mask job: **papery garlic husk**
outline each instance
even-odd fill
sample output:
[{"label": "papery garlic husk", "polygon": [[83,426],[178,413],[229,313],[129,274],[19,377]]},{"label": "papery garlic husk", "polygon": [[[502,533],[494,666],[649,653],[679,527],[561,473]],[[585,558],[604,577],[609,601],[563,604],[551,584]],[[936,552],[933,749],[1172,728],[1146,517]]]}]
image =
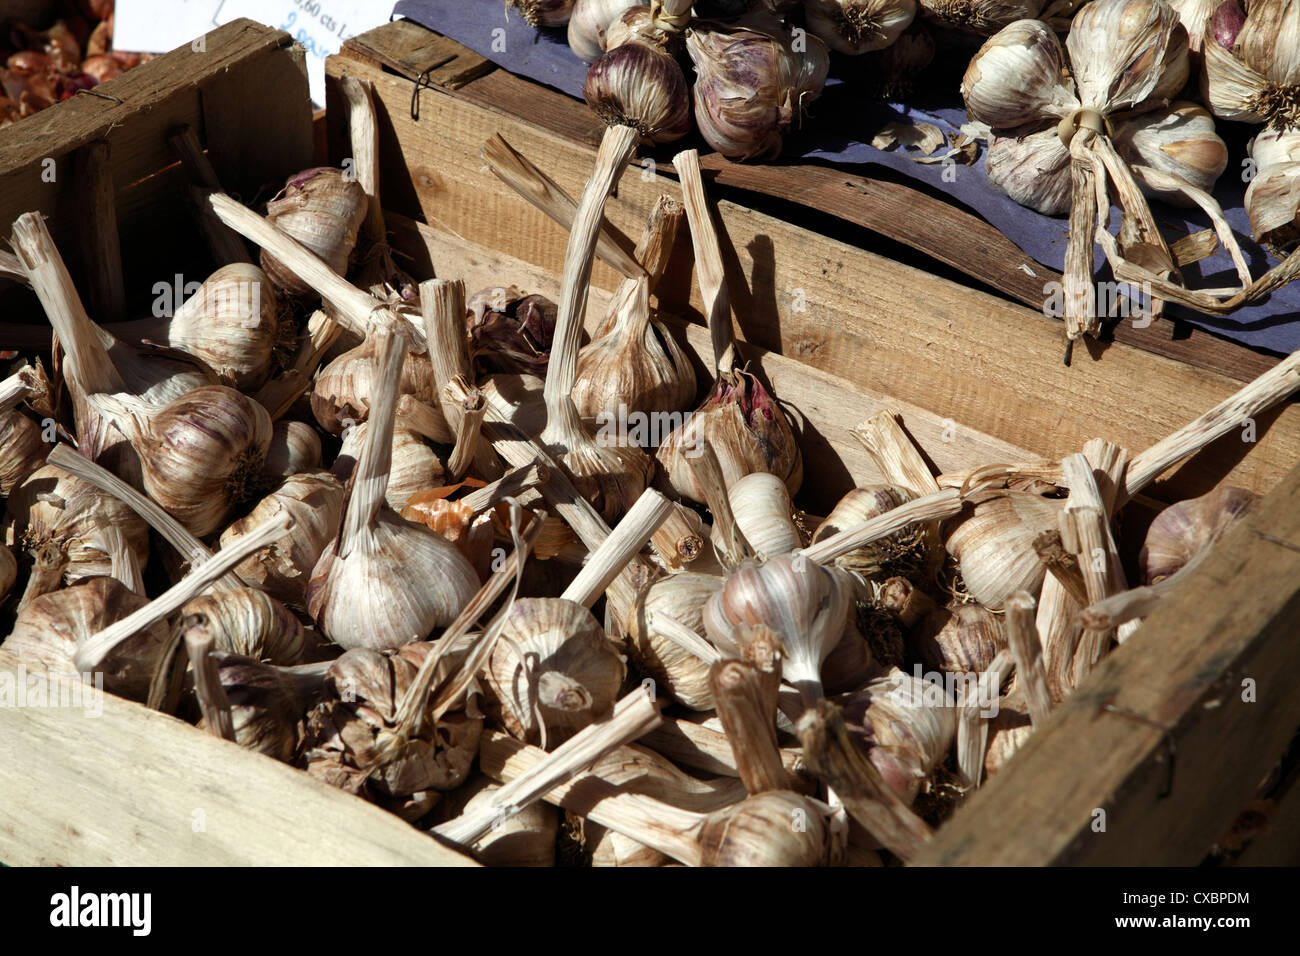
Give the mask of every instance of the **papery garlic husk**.
[{"label": "papery garlic husk", "polygon": [[801,795],[785,790],[771,790],[748,797],[728,810],[710,815],[701,826],[698,839],[704,853],[700,865],[726,867],[817,866],[825,855],[826,829],[822,814]]},{"label": "papery garlic husk", "polygon": [[560,598],[525,598],[515,601],[482,675],[487,697],[486,709],[513,737],[551,749],[579,730],[609,715],[627,672],[624,658],[589,611],[580,604]]},{"label": "papery garlic husk", "polygon": [[275,542],[251,556],[236,567],[235,573],[250,586],[261,589],[284,604],[301,606],[305,600],[305,591],[312,571],[324,550],[337,534],[343,511],[344,489],[342,483],[325,471],[291,476],[257,504],[247,516],[236,521],[222,533],[220,541],[224,549],[285,511],[294,519],[293,527]]},{"label": "papery garlic husk", "polygon": [[262,471],[267,476],[282,479],[321,468],[323,452],[319,436],[313,427],[301,421],[283,420],[274,423],[271,437]]},{"label": "papery garlic husk", "polygon": [[[79,646],[95,634],[148,604],[150,599],[133,592],[113,577],[90,577],[64,589],[36,596],[20,610],[13,630],[3,643],[4,650],[26,660],[38,662],[59,674],[77,674],[76,656]],[[113,694],[137,701],[146,700],[154,674],[169,645],[169,631],[165,621],[159,621],[116,646],[95,672],[103,674],[103,688]]]},{"label": "papery garlic husk", "polygon": [[525,293],[515,286],[483,288],[467,301],[467,324],[470,341],[470,353],[476,368],[485,373],[511,373],[545,377],[557,318],[557,305],[543,295]]},{"label": "papery garlic husk", "polygon": [[1215,11],[1203,50],[1205,69],[1202,84],[1203,97],[1213,113],[1220,118],[1267,125],[1278,130],[1300,128],[1300,7],[1291,0],[1251,0],[1242,23],[1240,8],[1234,3],[1221,4]]},{"label": "papery garlic husk", "polygon": [[802,482],[802,457],[787,417],[757,377],[739,369],[720,375],[709,395],[684,425],[669,436],[655,453],[675,493],[700,503],[707,503],[707,493],[699,484],[688,458],[707,445],[715,451],[728,487],[752,472],[765,471],[782,478],[791,494],[796,494]]},{"label": "papery garlic husk", "polygon": [[1224,485],[1202,496],[1178,502],[1160,512],[1149,527],[1139,559],[1144,585],[1151,585],[1171,576],[1216,543],[1227,529],[1247,514],[1258,500],[1258,495],[1246,489]]},{"label": "papery garlic husk", "polygon": [[629,43],[609,50],[594,62],[588,72],[584,87],[584,98],[593,111],[608,125],[628,126],[635,129],[644,143],[664,143],[679,139],[691,130],[690,98],[686,80],[678,63],[668,54],[639,43]]},{"label": "papery garlic husk", "polygon": [[1220,0],[1165,0],[1175,10],[1188,36],[1189,53],[1197,54],[1201,52],[1206,34],[1210,27],[1210,22],[1215,10],[1219,6]]},{"label": "papery garlic husk", "polygon": [[[494,512],[475,513],[473,508],[461,501],[452,501],[442,497],[429,498],[430,489],[425,489],[411,497],[401,512],[403,519],[425,525],[456,546],[470,562],[482,580],[486,581],[491,574],[495,547]],[[536,555],[537,539],[533,548]]]},{"label": "papery garlic husk", "polygon": [[1063,144],[1056,127],[1020,135],[993,133],[986,154],[986,170],[990,183],[1021,205],[1045,215],[1062,215],[1070,210],[1072,198],[1071,165],[1070,151]]},{"label": "papery garlic husk", "polygon": [[966,591],[978,602],[993,611],[1000,611],[1010,595],[1021,589],[1036,597],[1042,584],[1045,569],[1033,547],[1033,539],[1043,532],[1056,529],[1064,503],[1031,493],[1008,490],[967,510],[949,526],[945,543],[947,550],[958,562]]},{"label": "papery garlic husk", "polygon": [[[1114,142],[1121,156],[1133,165],[1143,165],[1179,177],[1201,190],[1211,192],[1229,162],[1227,146],[1215,131],[1214,119],[1206,110],[1191,102],[1177,102],[1167,109],[1138,114],[1128,119],[1117,119],[1114,123]],[[1154,189],[1144,185],[1143,189],[1147,194],[1177,205],[1192,205],[1191,200],[1180,191]]]},{"label": "papery garlic husk", "polygon": [[407,799],[427,791],[449,791],[462,784],[468,776],[478,749],[483,720],[461,712],[449,712],[435,722],[427,719],[425,734],[408,740],[397,750],[394,730],[398,706],[432,646],[419,641],[392,652],[353,647],[330,665],[324,700],[307,716],[301,762],[314,777],[354,794],[363,795],[400,813],[405,807],[422,805]]},{"label": "papery garlic husk", "polygon": [[251,657],[230,653],[218,653],[218,674],[230,708],[236,744],[284,762],[292,761],[299,742],[299,727],[307,707],[306,695],[292,679],[277,668]]},{"label": "papery garlic husk", "polygon": [[728,499],[738,528],[756,557],[762,562],[779,554],[787,554],[804,546],[805,541],[793,517],[795,511],[788,488],[783,480],[767,472],[757,471],[736,480],[727,490]]},{"label": "papery garlic husk", "polygon": [[1037,19],[1045,6],[1044,0],[919,0],[921,11],[926,17],[945,27],[954,28],[985,36],[990,36],[1016,20]]},{"label": "papery garlic husk", "polygon": [[179,613],[183,621],[194,621],[208,628],[214,639],[216,650],[276,665],[293,665],[301,662],[305,647],[305,631],[298,619],[280,602],[262,591],[251,588],[223,588],[203,594],[184,605]]},{"label": "papery garlic husk", "polygon": [[984,775],[986,779],[999,772],[1032,735],[1033,727],[1022,697],[1014,686],[1011,690],[999,699],[997,714],[988,720],[988,741],[984,759]]},{"label": "papery garlic husk", "polygon": [[1300,130],[1285,132],[1265,130],[1250,143],[1250,153],[1259,169],[1247,189],[1244,203],[1250,218],[1254,239],[1280,250],[1289,249],[1300,241]]},{"label": "papery garlic husk", "polygon": [[[800,122],[803,112],[820,96],[827,78],[830,57],[825,45],[813,35],[795,34],[775,20],[747,20],[739,24],[698,24],[687,32],[686,46],[698,74],[693,92],[696,121],[701,134],[710,145],[728,158],[739,160],[770,158],[780,154],[784,132]],[[893,0],[910,4],[914,0]]]},{"label": "papery garlic husk", "polygon": [[42,435],[42,426],[21,406],[0,412],[0,497],[7,497],[22,480],[41,467],[49,450],[49,445]]},{"label": "papery garlic husk", "polygon": [[[417,434],[400,426],[394,429],[391,468],[385,499],[391,509],[400,513],[406,506],[412,495],[444,483],[446,475],[444,465],[435,451]],[[339,453],[331,470],[341,480],[346,480],[351,473],[363,446],[368,427],[367,422],[347,428]]]},{"label": "papery garlic husk", "polygon": [[850,730],[864,747],[870,760],[880,772],[885,782],[901,799],[910,804],[915,798],[922,784],[946,758],[956,736],[957,712],[954,699],[941,684],[895,669],[843,700],[843,717]]},{"label": "papery garlic husk", "polygon": [[233,508],[257,493],[265,483],[261,475],[272,434],[271,418],[258,402],[226,386],[209,386],[194,390],[158,410],[107,396],[93,396],[90,401],[132,434],[132,444],[140,457],[144,488],[148,495],[196,536],[202,538],[223,528]]},{"label": "papery garlic husk", "polygon": [[1171,99],[1186,83],[1189,72],[1186,34],[1172,9],[1162,0],[1095,0],[1083,7],[1075,17],[1065,42],[1080,104],[1109,114],[1135,108],[1149,99]]},{"label": "papery garlic husk", "polygon": [[201,360],[215,372],[221,383],[250,393],[261,387],[272,374],[276,350],[286,347],[286,336],[291,338],[292,328],[282,329],[279,304],[271,284],[262,270],[248,263],[231,263],[218,269],[201,286],[198,292],[180,305],[171,316],[117,324],[108,329],[116,336],[136,341],[147,340],[183,351]]},{"label": "papery garlic husk", "polygon": [[657,17],[651,7],[638,5],[629,8],[609,24],[606,30],[604,49],[610,51],[622,46],[638,44],[677,58],[681,50],[683,36],[682,29]]},{"label": "papery garlic husk", "polygon": [[961,91],[968,110],[978,119],[997,129],[1012,130],[1048,117],[1061,118],[1071,114],[1081,106],[1067,67],[1065,52],[1055,32],[1043,22],[1023,19],[1012,23],[989,39],[971,60],[963,77]]},{"label": "papery garlic husk", "polygon": [[725,575],[722,588],[706,602],[703,618],[708,638],[725,653],[740,656],[741,627],[761,624],[775,631],[787,650],[782,674],[809,702],[823,695],[822,664],[843,638],[852,608],[854,588],[846,573],[836,568],[824,568],[800,556],[779,555],[762,564],[747,561]]},{"label": "papery garlic husk", "polygon": [[[927,526],[913,525],[895,534],[862,547],[836,559],[836,565],[868,577],[913,576],[923,569],[928,557],[928,541]],[[851,490],[839,501],[815,532],[812,539],[814,543],[879,516],[911,500],[914,496],[905,489],[886,485],[873,485]]]},{"label": "papery garlic husk", "polygon": [[0,542],[0,601],[2,601],[12,588],[17,578],[17,562],[12,553],[4,544]]},{"label": "papery garlic husk", "polygon": [[111,549],[105,536],[107,529],[118,528],[141,567],[147,562],[149,546],[149,527],[132,509],[115,497],[55,466],[44,466],[31,474],[13,490],[6,504],[5,542],[30,554],[36,566],[27,587],[27,595],[33,596],[95,576],[109,576],[112,571]]},{"label": "papery garlic husk", "polygon": [[531,26],[537,28],[553,28],[565,26],[569,21],[576,0],[507,0],[507,5],[517,10],[522,18]]},{"label": "papery garlic husk", "polygon": [[[327,432],[339,436],[351,425],[360,424],[369,418],[371,400],[379,386],[379,339],[372,334],[359,345],[334,359],[318,375],[311,396],[312,411],[318,422]],[[410,395],[430,406],[436,416],[442,418],[441,405],[434,394],[435,380],[432,364],[427,351],[410,348],[403,359],[399,395]]]},{"label": "papery garlic husk", "polygon": [[804,0],[808,31],[837,52],[849,54],[860,54],[882,49],[892,44],[912,21],[917,11],[916,0]]},{"label": "papery garlic husk", "polygon": [[908,642],[915,655],[927,668],[942,673],[981,673],[989,669],[998,652],[1008,645],[1000,617],[978,604],[961,604],[951,608],[935,608],[910,633]]},{"label": "papery garlic husk", "polygon": [[706,711],[714,706],[708,678],[710,664],[661,634],[654,623],[656,614],[668,616],[702,636],[705,631],[703,616],[706,602],[721,589],[723,581],[720,576],[684,571],[655,581],[642,591],[626,624],[629,650],[639,670],[656,681],[657,689],[693,710]]},{"label": "papery garlic husk", "polygon": [[582,842],[593,868],[629,867],[648,868],[668,866],[672,864],[672,858],[632,838],[582,818],[574,818],[581,822]]},{"label": "papery garlic husk", "polygon": [[619,434],[629,433],[637,426],[629,421],[629,415],[646,416],[680,412],[687,407],[696,394],[696,382],[692,365],[682,348],[662,323],[650,317],[648,299],[648,281],[638,281],[637,314],[586,346],[579,352],[576,382],[571,395],[580,417],[596,420],[598,427],[617,429]]},{"label": "papery garlic husk", "polygon": [[575,0],[568,24],[567,35],[569,46],[577,56],[585,62],[591,63],[605,51],[606,32],[630,7],[647,5],[648,0]]},{"label": "papery garlic husk", "polygon": [[[336,168],[322,167],[303,171],[289,178],[280,194],[267,205],[267,217],[277,228],[315,254],[340,275],[346,275],[362,223],[368,212],[368,200],[362,185]],[[276,287],[290,296],[316,296],[315,291],[264,250],[261,254],[261,267]]]},{"label": "papery garlic husk", "polygon": [[[560,822],[560,809],[539,799],[501,820],[471,845],[476,859],[487,866],[550,867],[556,865],[556,847]],[[489,805],[501,785],[480,773],[474,773],[464,784],[448,793],[438,807],[438,818],[442,821],[454,819],[468,812],[476,812]]]}]

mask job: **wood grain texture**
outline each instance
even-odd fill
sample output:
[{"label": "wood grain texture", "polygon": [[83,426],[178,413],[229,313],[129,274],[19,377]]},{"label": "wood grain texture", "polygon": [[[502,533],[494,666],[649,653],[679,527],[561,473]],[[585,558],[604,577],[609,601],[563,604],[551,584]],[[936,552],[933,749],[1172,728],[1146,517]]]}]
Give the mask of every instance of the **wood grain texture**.
[{"label": "wood grain texture", "polygon": [[[1094,360],[1077,349],[1074,367],[1063,367],[1060,324],[1025,309],[725,201],[717,203],[732,298],[743,339],[847,380],[865,391],[888,395],[1045,457],[1058,459],[1100,436],[1135,450],[1151,445],[1236,390],[1234,379],[1116,343]],[[561,229],[514,195],[482,168],[479,149],[497,131],[576,196],[593,166],[593,149],[501,111],[466,102],[459,95],[436,89],[424,91],[421,121],[409,118],[409,80],[332,57],[326,65],[331,75],[354,71],[374,83],[381,127],[385,207],[413,215],[441,229],[559,274],[567,237]],[[1152,496],[1165,499],[1200,494],[1223,480],[1267,492],[1300,456],[1300,408],[1291,406],[1258,422],[1260,440],[1249,445],[1231,435],[1177,470],[1166,488],[1155,487]],[[637,231],[660,193],[679,196],[676,182],[633,166],[606,207],[609,220],[625,231]],[[687,248],[681,248],[659,289],[659,305],[699,322],[701,305]],[[592,282],[603,290],[616,288],[617,273],[598,262]]]},{"label": "wood grain texture", "polygon": [[[472,861],[377,807],[324,784],[298,770],[209,735],[181,721],[105,693],[102,714],[93,717],[82,707],[0,707],[0,797],[0,805],[9,808],[0,820],[0,860],[11,865],[125,866],[214,865],[473,865]],[[22,662],[0,649],[0,682],[20,674]]]},{"label": "wood grain texture", "polygon": [[[1300,697],[1293,690],[1300,673],[1300,647],[1295,640],[1295,622],[1300,616],[1300,466],[1245,519],[1237,524],[1129,641],[1105,658],[1085,683],[1030,738],[1008,766],[961,808],[916,861],[928,865],[1009,865],[1086,864],[1195,865],[1227,829],[1286,747],[1300,722]],[[1255,701],[1243,700],[1243,682],[1253,681]],[[1105,831],[1094,830],[1098,811],[1104,811]]]}]

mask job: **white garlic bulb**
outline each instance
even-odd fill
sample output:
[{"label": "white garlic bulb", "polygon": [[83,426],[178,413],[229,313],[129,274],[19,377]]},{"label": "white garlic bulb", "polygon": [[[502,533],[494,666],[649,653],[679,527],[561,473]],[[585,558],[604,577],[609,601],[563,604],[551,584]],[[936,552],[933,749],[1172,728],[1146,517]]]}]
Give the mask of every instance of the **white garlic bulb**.
[{"label": "white garlic bulb", "polygon": [[263,475],[274,478],[283,479],[291,476],[316,470],[321,467],[323,452],[319,436],[313,427],[303,422],[288,420],[282,420],[274,423],[271,437],[262,471]]},{"label": "white garlic bulb", "polygon": [[945,543],[947,550],[958,562],[965,588],[979,603],[994,611],[1001,610],[1010,594],[1023,590],[1036,597],[1046,570],[1033,547],[1033,541],[1040,534],[1057,528],[1064,502],[1045,498],[1029,492],[1011,490],[977,504],[948,531]]},{"label": "white garlic bulb", "polygon": [[995,133],[991,136],[986,156],[986,171],[991,183],[1021,205],[1045,215],[1061,215],[1069,211],[1072,199],[1071,156],[1054,127],[1023,135],[1004,135]]},{"label": "white garlic bulb", "polygon": [[[288,236],[315,254],[341,276],[346,274],[361,226],[368,212],[368,200],[363,186],[354,178],[349,179],[339,168],[324,167],[306,170],[290,177],[280,194],[267,205],[267,219]],[[315,291],[267,251],[261,253],[261,267],[273,283],[288,296],[313,296]]]},{"label": "white garlic bulb", "polygon": [[708,682],[709,663],[663,634],[655,618],[665,615],[699,635],[705,632],[703,615],[707,601],[722,588],[723,579],[715,575],[684,571],[654,581],[641,594],[626,624],[629,651],[633,656],[639,670],[655,680],[661,690],[691,709],[702,711],[713,709],[713,701]]},{"label": "white garlic bulb", "polygon": [[[1148,166],[1162,172],[1176,176],[1209,193],[1228,164],[1228,148],[1215,131],[1214,119],[1206,110],[1191,102],[1177,102],[1168,107],[1114,122],[1115,142],[1121,155],[1132,164]],[[1179,192],[1146,188],[1147,193],[1178,205],[1191,205],[1191,201]]]},{"label": "white garlic bulb", "polygon": [[568,44],[576,55],[585,62],[591,63],[605,51],[606,32],[629,7],[645,5],[649,0],[575,0],[567,29]]},{"label": "white garlic bulb", "polygon": [[[384,498],[391,509],[400,513],[407,505],[412,495],[444,484],[446,475],[443,463],[433,449],[415,432],[399,426],[394,429],[391,456],[391,468]],[[369,427],[367,422],[345,429],[343,443],[331,471],[342,480],[347,480],[360,456]]]},{"label": "white garlic bulb", "polygon": [[201,595],[185,604],[180,611],[180,617],[188,626],[205,626],[214,639],[217,650],[277,665],[294,665],[301,661],[305,646],[305,632],[300,622],[284,605],[264,592],[250,588],[222,588]]},{"label": "white garlic bulb", "polygon": [[962,80],[961,91],[968,109],[976,118],[996,129],[1013,130],[1046,117],[1064,118],[1080,107],[1073,80],[1066,66],[1065,52],[1055,32],[1039,21],[1024,20],[1012,23],[989,39],[971,60]]},{"label": "white garlic bulb", "polygon": [[882,49],[891,45],[911,23],[917,11],[916,0],[804,0],[808,31],[823,41],[832,49],[844,54],[859,54]]},{"label": "white garlic bulb", "polygon": [[[312,411],[322,428],[335,435],[341,435],[346,427],[366,421],[369,414],[371,399],[381,383],[379,376],[379,344],[376,336],[370,336],[359,345],[336,358],[319,373],[311,397]],[[440,440],[454,442],[454,435],[443,419],[441,404],[434,395],[435,379],[431,361],[426,348],[411,346],[403,360],[399,394],[413,396],[430,407],[435,418],[446,430]],[[404,324],[403,331],[411,341],[415,341],[415,331]]]},{"label": "white garlic bulb", "polygon": [[1300,7],[1291,0],[1250,0],[1244,16],[1235,2],[1226,2],[1218,6],[1212,16],[1203,49],[1205,68],[1202,84],[1203,98],[1213,113],[1223,119],[1265,124],[1274,129],[1285,130],[1300,127]]},{"label": "white garlic bulb", "polygon": [[1037,19],[1045,5],[1044,0],[919,0],[921,10],[927,18],[944,26],[987,36],[991,35],[1014,21],[1025,19]]},{"label": "white garlic bulb", "polygon": [[787,554],[803,546],[804,542],[793,517],[795,511],[786,482],[768,472],[754,472],[735,481],[726,491],[737,526],[757,558],[762,561],[781,554]]},{"label": "white garlic bulb", "polygon": [[1245,203],[1255,239],[1279,249],[1288,249],[1300,241],[1300,129],[1283,132],[1269,129],[1259,134],[1250,144],[1250,154],[1257,164],[1257,172],[1247,189]]}]

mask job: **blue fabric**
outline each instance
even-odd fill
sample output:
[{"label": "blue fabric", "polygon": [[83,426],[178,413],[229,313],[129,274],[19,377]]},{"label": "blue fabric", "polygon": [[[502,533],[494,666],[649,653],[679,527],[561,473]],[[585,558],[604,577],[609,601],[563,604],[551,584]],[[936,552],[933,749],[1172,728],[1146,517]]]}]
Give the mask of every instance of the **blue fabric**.
[{"label": "blue fabric", "polygon": [[[914,163],[904,153],[874,149],[868,141],[888,121],[931,122],[946,132],[954,131],[967,120],[957,85],[970,51],[945,51],[906,102],[863,105],[850,78],[856,65],[853,57],[835,57],[825,93],[811,108],[801,127],[786,137],[784,160],[825,162],[867,176],[871,165],[886,167],[972,209],[1018,245],[1032,259],[1060,272],[1063,268],[1068,232],[1067,219],[1043,216],[1016,203],[988,182],[982,155],[974,166],[957,166],[954,182],[944,182],[944,166]],[[581,99],[587,66],[569,50],[563,30],[534,30],[501,0],[398,0],[393,16],[408,18],[453,39],[514,73]],[[1300,285],[1298,281],[1276,292],[1262,302],[1225,317],[1207,316],[1177,307],[1168,307],[1167,314],[1256,348],[1287,354],[1300,348]],[[1230,162],[1215,191],[1256,278],[1277,262],[1253,241],[1243,201],[1246,186],[1242,174],[1247,142],[1254,129],[1237,124],[1219,123],[1219,133],[1229,145]],[[1239,283],[1228,254],[1222,251],[1181,271],[1189,288],[1236,287]],[[1186,210],[1155,202],[1151,206],[1169,241],[1212,225],[1199,210]],[[1100,247],[1095,250],[1100,275],[1108,272]],[[1119,214],[1112,211],[1112,232]]]}]

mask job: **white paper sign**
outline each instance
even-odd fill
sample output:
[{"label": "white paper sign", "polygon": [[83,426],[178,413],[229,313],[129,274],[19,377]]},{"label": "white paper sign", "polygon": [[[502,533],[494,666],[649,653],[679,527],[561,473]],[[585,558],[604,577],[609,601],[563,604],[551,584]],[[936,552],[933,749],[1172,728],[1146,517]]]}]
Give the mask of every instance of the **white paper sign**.
[{"label": "white paper sign", "polygon": [[312,99],[318,105],[324,104],[324,58],[337,51],[346,39],[387,22],[393,6],[392,0],[116,0],[114,46],[123,50],[162,53],[192,42],[196,37],[232,20],[244,17],[288,32],[307,51],[307,65]]}]

